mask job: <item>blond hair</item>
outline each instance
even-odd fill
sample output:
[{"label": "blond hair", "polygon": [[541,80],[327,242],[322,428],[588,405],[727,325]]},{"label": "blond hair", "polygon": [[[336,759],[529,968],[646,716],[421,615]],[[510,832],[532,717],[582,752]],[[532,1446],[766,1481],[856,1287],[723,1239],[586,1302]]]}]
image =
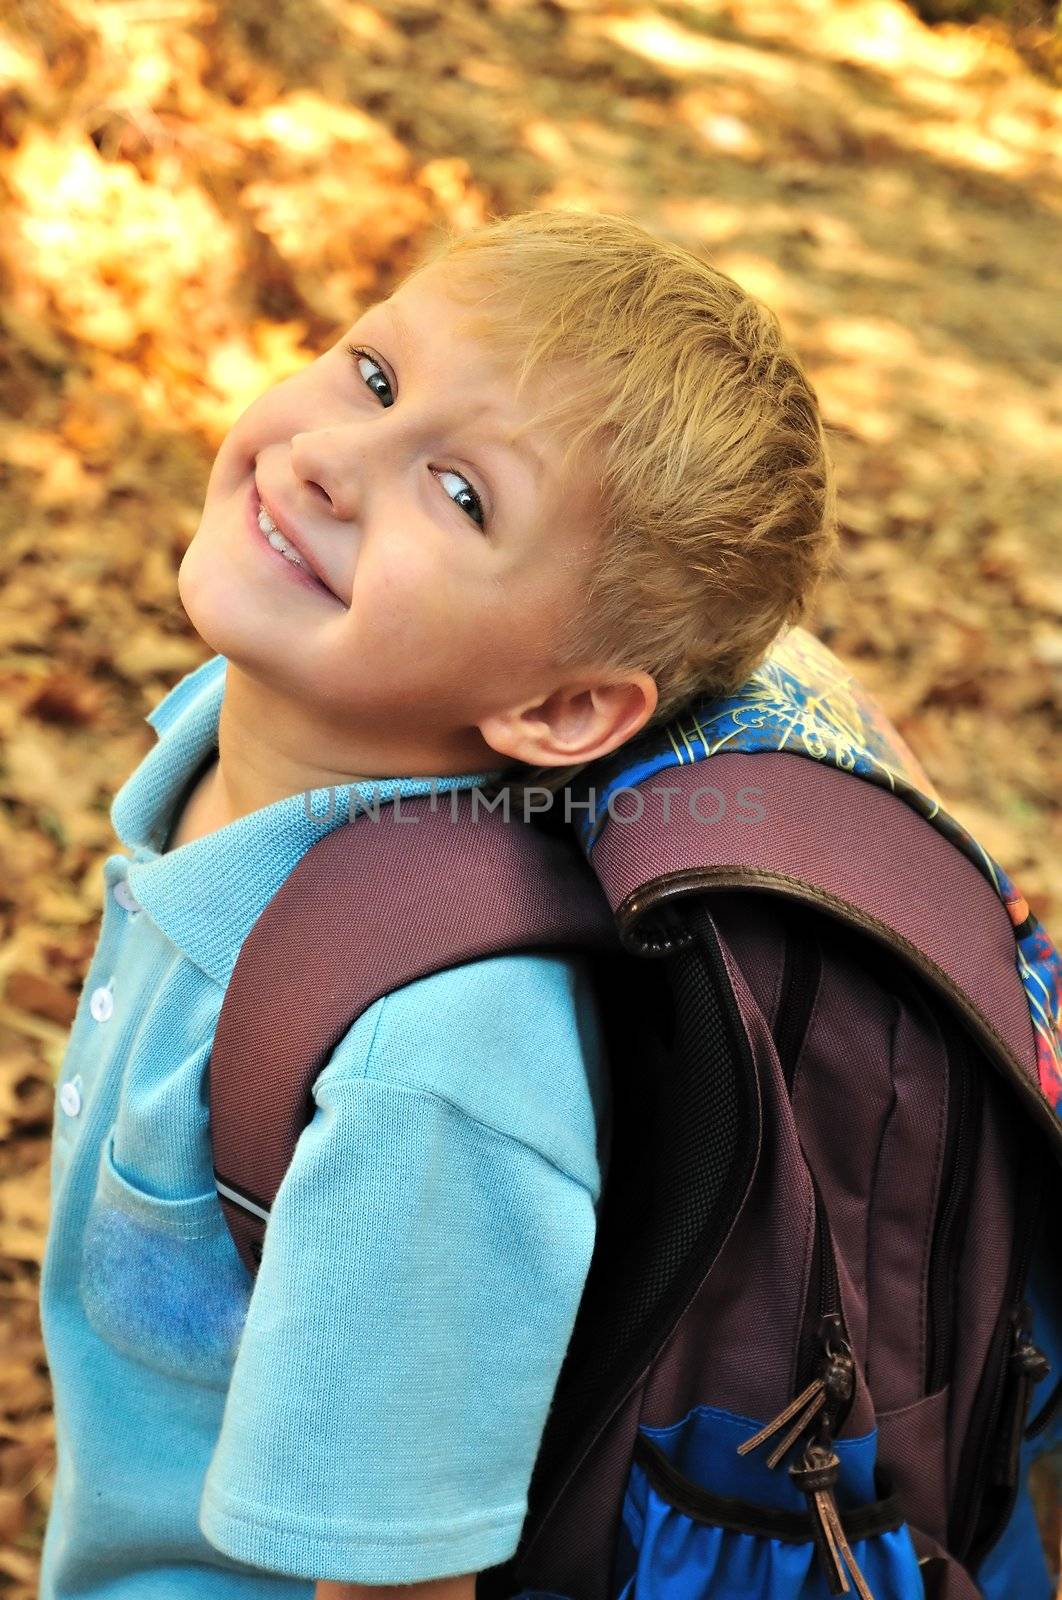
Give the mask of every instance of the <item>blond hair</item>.
[{"label": "blond hair", "polygon": [[[555,402],[536,412],[520,431],[543,426],[565,441],[564,462],[592,461],[599,473],[605,526],[580,604],[559,635],[560,664],[648,671],[657,684],[658,703],[647,727],[666,722],[693,697],[731,693],[761,664],[778,635],[802,620],[836,550],[836,484],[814,387],[772,309],[696,253],[616,214],[545,209],[496,218],[469,232],[435,231],[412,271],[457,266],[446,290],[479,312],[462,325],[513,367],[519,397],[530,380],[563,374]],[[581,768],[522,769],[518,780],[555,790]]]}]

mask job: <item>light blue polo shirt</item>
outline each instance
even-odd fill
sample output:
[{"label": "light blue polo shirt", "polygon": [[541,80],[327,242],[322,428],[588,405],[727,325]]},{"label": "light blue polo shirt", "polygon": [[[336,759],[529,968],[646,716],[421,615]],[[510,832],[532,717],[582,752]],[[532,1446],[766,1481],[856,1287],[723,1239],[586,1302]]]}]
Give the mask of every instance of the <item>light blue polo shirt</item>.
[{"label": "light blue polo shirt", "polygon": [[[514,1553],[526,1513],[529,1480],[590,1262],[608,1138],[609,1100],[598,1013],[584,957],[513,953],[425,976],[377,1000],[347,1031],[314,1084],[315,1108],[275,1200],[254,1289],[229,1235],[213,1185],[205,1072],[224,991],[242,940],[309,845],[374,799],[369,785],[290,796],[161,855],[178,799],[215,744],[227,662],[217,655],[183,678],[146,718],[160,737],[113,799],[111,823],[128,851],[105,860],[103,921],[58,1077],[51,1166],[52,1206],[41,1284],[41,1318],[54,1395],[58,1465],[43,1553],[40,1600],[312,1599],[315,1579],[394,1585],[485,1569]],[[379,782],[378,800],[429,792],[431,779]],[[434,780],[439,791],[485,781],[481,772]]]}]

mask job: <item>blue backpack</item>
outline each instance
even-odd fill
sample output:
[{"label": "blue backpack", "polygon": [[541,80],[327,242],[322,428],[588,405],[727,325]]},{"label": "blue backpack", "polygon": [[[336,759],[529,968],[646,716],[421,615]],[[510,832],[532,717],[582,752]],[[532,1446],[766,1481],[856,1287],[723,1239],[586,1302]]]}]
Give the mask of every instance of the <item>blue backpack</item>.
[{"label": "blue backpack", "polygon": [[805,630],[791,629],[736,695],[702,701],[584,770],[562,795],[515,815],[504,788],[401,802],[420,827],[359,826],[357,815],[309,848],[241,947],[216,1030],[209,1071],[214,1178],[229,1227],[249,1272],[256,1272],[270,1206],[314,1103],[309,1088],[352,1021],[381,994],[437,968],[512,948],[580,948],[593,965],[614,1090],[611,1150],[590,1271],[529,1486],[527,1517],[513,1558],[479,1575],[476,1600],[816,1600],[853,1591],[867,1600],[1049,1600],[1053,1584],[1026,1483],[1032,1459],[1059,1444],[1062,1375],[1062,959],[1009,876],[942,805],[912,751],[835,655]]}]

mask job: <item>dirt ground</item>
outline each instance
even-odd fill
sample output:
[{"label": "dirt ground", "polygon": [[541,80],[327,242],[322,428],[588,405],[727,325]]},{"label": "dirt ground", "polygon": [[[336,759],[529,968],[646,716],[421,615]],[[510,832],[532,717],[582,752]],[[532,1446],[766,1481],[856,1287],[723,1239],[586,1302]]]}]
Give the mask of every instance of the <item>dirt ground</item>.
[{"label": "dirt ground", "polygon": [[[1055,940],[1062,943],[1062,530],[1059,513],[1062,424],[1062,86],[1046,40],[1012,39],[1003,24],[927,27],[899,0],[618,0],[384,0],[274,0],[0,0],[0,550],[0,1378],[0,1585],[19,1600],[33,1595],[54,1466],[53,1430],[37,1312],[55,1078],[99,924],[111,798],[152,741],[143,716],[178,678],[210,653],[191,631],[176,595],[176,566],[196,524],[212,456],[228,426],[260,390],[303,364],[403,273],[432,225],[567,203],[624,212],[698,250],[773,306],[806,361],[820,396],[841,481],[842,560],[811,625],[879,698],[960,819],[1007,869]],[[1049,1542],[1058,1540],[1058,1489],[1044,1475],[1038,1490]]]}]

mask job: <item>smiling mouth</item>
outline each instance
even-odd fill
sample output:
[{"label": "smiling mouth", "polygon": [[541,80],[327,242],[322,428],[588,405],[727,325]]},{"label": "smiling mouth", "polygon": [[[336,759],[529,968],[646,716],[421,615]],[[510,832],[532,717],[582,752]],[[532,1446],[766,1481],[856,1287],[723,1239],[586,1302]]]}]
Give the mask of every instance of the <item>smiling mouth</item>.
[{"label": "smiling mouth", "polygon": [[292,567],[296,569],[300,581],[341,605],[346,604],[318,574],[306,558],[281,532],[263,503],[255,482],[252,486],[252,499],[249,506],[250,518],[257,526],[257,530],[266,543]]},{"label": "smiling mouth", "polygon": [[310,570],[302,558],[291,544],[282,535],[266,509],[259,499],[259,507],[257,515],[258,524],[270,545],[286,558],[292,564]]}]

